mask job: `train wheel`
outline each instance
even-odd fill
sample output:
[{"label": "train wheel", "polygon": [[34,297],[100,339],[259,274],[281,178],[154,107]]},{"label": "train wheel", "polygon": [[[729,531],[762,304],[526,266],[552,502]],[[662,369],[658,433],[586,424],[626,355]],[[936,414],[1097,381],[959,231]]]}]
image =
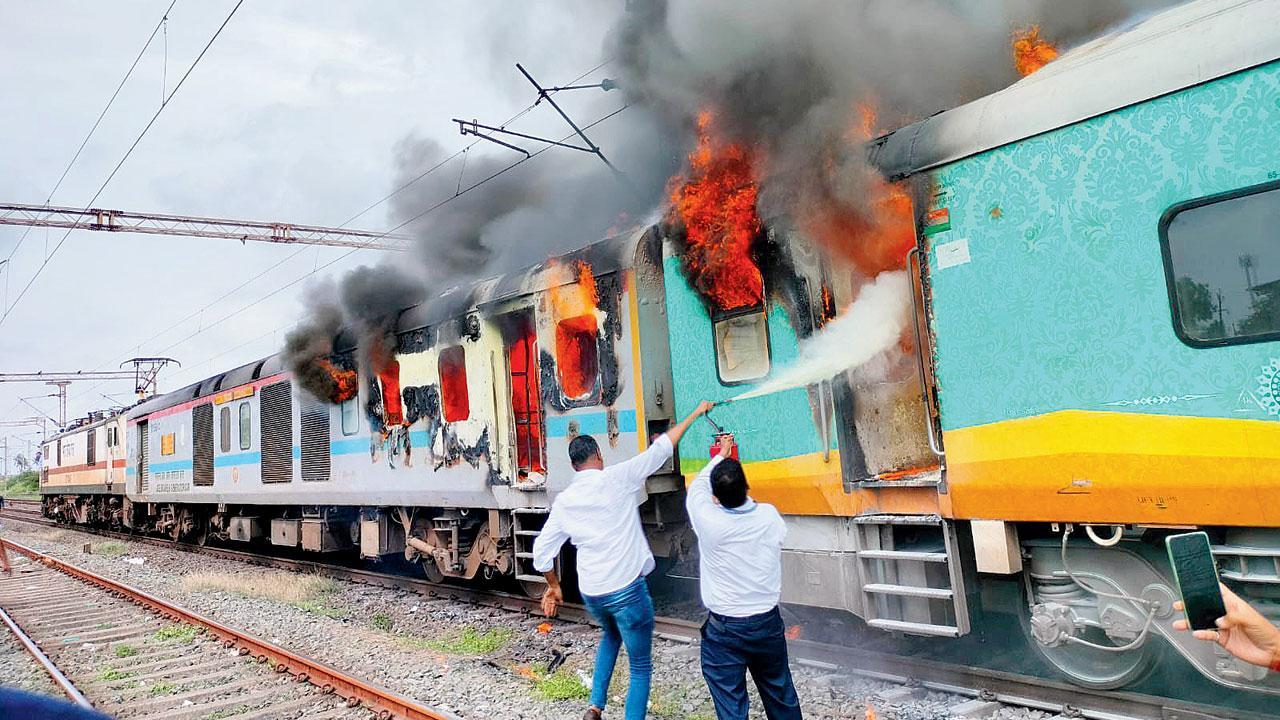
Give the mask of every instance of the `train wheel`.
[{"label": "train wheel", "polygon": [[545,582],[541,582],[525,580],[518,581],[522,593],[531,598],[541,598],[548,586]]},{"label": "train wheel", "polygon": [[[1117,644],[1100,629],[1094,627],[1068,634],[1056,619],[1042,612],[1033,616],[1027,608],[1020,615],[1021,623],[1030,643],[1044,660],[1074,684],[1091,689],[1114,690],[1139,681],[1152,667],[1155,657],[1151,647],[1154,641],[1154,631],[1141,646],[1130,650],[1119,650]],[[1092,647],[1076,642],[1062,640],[1068,635],[1102,647]]]},{"label": "train wheel", "polygon": [[438,567],[434,559],[424,557],[420,563],[426,577],[430,582],[437,583],[443,582],[445,576]]}]

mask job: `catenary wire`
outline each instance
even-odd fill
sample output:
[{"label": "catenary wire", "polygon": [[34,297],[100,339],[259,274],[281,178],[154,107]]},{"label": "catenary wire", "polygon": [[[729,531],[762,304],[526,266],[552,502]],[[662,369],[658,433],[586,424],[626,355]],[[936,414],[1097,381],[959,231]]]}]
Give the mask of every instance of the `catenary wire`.
[{"label": "catenary wire", "polygon": [[[85,206],[86,210],[90,209],[142,140],[200,62],[210,48],[246,0],[239,0],[177,83],[173,90],[157,110],[114,168]],[[16,305],[20,302],[34,284],[74,230],[80,225],[82,218],[78,218],[45,258],[31,278],[0,317],[0,326],[7,319]]]}]

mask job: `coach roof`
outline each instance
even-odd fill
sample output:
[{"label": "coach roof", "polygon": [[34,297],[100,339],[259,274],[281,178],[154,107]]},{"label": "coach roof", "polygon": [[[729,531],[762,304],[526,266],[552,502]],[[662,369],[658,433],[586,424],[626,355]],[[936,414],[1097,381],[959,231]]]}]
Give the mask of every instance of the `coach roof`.
[{"label": "coach roof", "polygon": [[1074,48],[1036,72],[1004,89],[895,131],[872,142],[869,151],[872,162],[894,180],[1237,72],[1280,59],[1280,0],[1196,0],[1162,12]]}]

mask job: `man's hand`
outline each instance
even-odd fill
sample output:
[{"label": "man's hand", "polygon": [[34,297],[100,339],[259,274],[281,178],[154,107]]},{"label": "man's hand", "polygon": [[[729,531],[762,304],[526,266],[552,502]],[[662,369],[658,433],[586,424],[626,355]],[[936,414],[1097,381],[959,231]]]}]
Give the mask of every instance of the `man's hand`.
[{"label": "man's hand", "polygon": [[[1220,585],[1227,615],[1216,620],[1218,630],[1194,630],[1193,635],[1198,639],[1216,642],[1232,655],[1248,663],[1264,667],[1273,667],[1280,662],[1280,630],[1246,602],[1224,585]],[[1176,630],[1185,631],[1189,629],[1188,620],[1180,619],[1172,624]],[[1180,600],[1174,604],[1175,610],[1184,610],[1184,604]]]},{"label": "man's hand", "polygon": [[719,450],[718,455],[722,458],[727,458],[731,456],[736,444],[733,434],[730,433],[720,436],[718,443]]},{"label": "man's hand", "polygon": [[716,404],[709,401],[702,401],[690,414],[679,423],[667,431],[666,434],[674,446],[677,445],[684,433],[695,419],[711,410]]},{"label": "man's hand", "polygon": [[544,592],[541,601],[541,608],[545,616],[549,618],[555,617],[557,613],[559,605],[563,603],[563,595],[562,590],[558,587],[549,586]]},{"label": "man's hand", "polygon": [[705,414],[714,408],[715,404],[714,402],[703,400],[698,406],[691,415],[691,417],[696,417]]}]

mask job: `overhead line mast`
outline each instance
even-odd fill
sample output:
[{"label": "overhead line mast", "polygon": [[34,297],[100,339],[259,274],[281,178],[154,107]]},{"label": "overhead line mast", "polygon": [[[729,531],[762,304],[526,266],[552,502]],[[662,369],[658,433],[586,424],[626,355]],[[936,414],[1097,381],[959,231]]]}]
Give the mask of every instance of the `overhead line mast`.
[{"label": "overhead line mast", "polygon": [[55,372],[0,373],[0,383],[39,382],[56,387],[59,400],[59,425],[64,428],[67,423],[67,388],[72,382],[89,381],[134,380],[135,391],[140,398],[149,398],[156,394],[158,387],[157,377],[160,370],[168,364],[181,364],[171,358],[156,357],[134,358],[121,365],[132,364],[132,370]]},{"label": "overhead line mast", "polygon": [[0,204],[0,225],[13,225],[161,235],[229,239],[242,241],[331,246],[403,252],[407,236],[371,231],[271,222],[85,208],[22,204]]}]

